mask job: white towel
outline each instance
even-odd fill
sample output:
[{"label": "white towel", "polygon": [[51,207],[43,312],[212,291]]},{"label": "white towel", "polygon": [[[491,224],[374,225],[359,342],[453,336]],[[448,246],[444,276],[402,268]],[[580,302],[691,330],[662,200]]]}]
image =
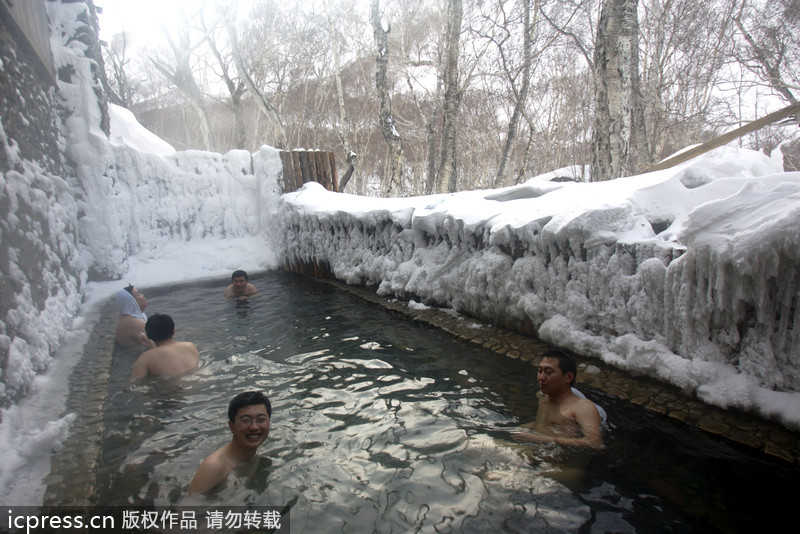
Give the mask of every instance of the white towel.
[{"label": "white towel", "polygon": [[147,321],[147,316],[141,309],[132,294],[125,289],[121,289],[116,294],[116,300],[120,315],[127,315]]}]

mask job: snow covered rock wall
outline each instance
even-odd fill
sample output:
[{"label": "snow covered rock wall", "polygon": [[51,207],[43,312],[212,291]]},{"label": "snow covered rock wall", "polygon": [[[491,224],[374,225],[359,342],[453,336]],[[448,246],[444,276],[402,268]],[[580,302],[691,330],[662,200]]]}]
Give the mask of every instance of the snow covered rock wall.
[{"label": "snow covered rock wall", "polygon": [[16,31],[11,20],[2,19],[0,23],[0,406],[24,393],[37,373],[45,369],[71,315],[77,311],[82,285],[85,280],[85,266],[81,259],[77,233],[78,207],[71,191],[77,183],[63,153],[65,140],[60,132],[60,103],[55,86],[37,70],[33,51]]},{"label": "snow covered rock wall", "polygon": [[[88,280],[117,280],[127,271],[129,258],[136,253],[162,250],[176,241],[263,235],[267,247],[266,227],[278,201],[278,179],[282,170],[278,150],[264,146],[257,152],[237,151],[221,154],[196,151],[178,152],[140,126],[126,109],[104,104],[96,77],[97,67],[91,55],[93,29],[88,5],[82,2],[47,2],[51,28],[51,46],[59,78],[56,88],[37,77],[23,46],[0,31],[0,173],[0,241],[0,406],[6,406],[28,392],[37,373],[44,371],[78,311]],[[108,121],[110,126],[108,135],[102,125]]]},{"label": "snow covered rock wall", "polygon": [[501,191],[482,191],[409,199],[364,199],[327,192],[314,183],[284,197],[282,254],[286,263],[327,263],[336,277],[351,284],[377,285],[381,295],[421,299],[427,304],[447,307],[498,324],[536,332],[544,340],[632,371],[665,380],[714,404],[752,409],[762,404],[755,397],[767,395],[784,407],[768,414],[800,426],[800,419],[786,414],[800,405],[800,236],[800,173],[783,173],[775,161],[755,152],[724,148],[677,169],[595,184],[560,184],[534,181]]}]

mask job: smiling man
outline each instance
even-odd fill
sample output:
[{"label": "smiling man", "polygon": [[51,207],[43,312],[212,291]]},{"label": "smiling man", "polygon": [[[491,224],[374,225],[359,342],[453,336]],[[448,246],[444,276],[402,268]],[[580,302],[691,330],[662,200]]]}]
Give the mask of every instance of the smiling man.
[{"label": "smiling man", "polygon": [[524,432],[511,434],[518,441],[543,442],[554,442],[564,445],[580,446],[600,449],[604,447],[601,430],[601,414],[597,406],[591,401],[576,394],[573,386],[577,373],[576,362],[572,357],[559,351],[551,351],[541,359],[538,369],[537,378],[542,395],[537,412],[536,422],[532,425],[537,432],[532,433]]},{"label": "smiling man", "polygon": [[231,282],[226,288],[223,295],[227,298],[234,298],[239,299],[251,296],[257,293],[257,289],[253,284],[249,282],[247,273],[243,270],[237,270],[232,273]]},{"label": "smiling man", "polygon": [[189,494],[205,493],[222,483],[233,470],[249,462],[255,457],[258,448],[269,436],[272,410],[270,400],[262,393],[255,390],[237,394],[231,401],[228,408],[229,428],[232,434],[231,441],[207,457],[199,467],[189,486]]}]

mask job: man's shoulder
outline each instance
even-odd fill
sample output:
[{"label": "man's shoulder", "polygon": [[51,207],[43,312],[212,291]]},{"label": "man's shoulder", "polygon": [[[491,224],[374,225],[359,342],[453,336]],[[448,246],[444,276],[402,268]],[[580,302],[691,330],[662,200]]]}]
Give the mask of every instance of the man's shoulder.
[{"label": "man's shoulder", "polygon": [[219,449],[204,459],[198,468],[196,473],[190,484],[189,493],[203,493],[213,488],[223,481],[230,470],[225,453],[226,445]]},{"label": "man's shoulder", "polygon": [[230,463],[227,451],[228,445],[224,445],[215,451],[204,459],[200,467],[204,469],[208,472],[212,472],[227,471]]},{"label": "man's shoulder", "polygon": [[178,346],[183,350],[186,351],[190,351],[194,353],[198,353],[199,352],[195,343],[188,341],[180,341],[182,342],[178,342]]},{"label": "man's shoulder", "polygon": [[147,361],[158,355],[161,349],[158,347],[154,347],[149,349],[148,349],[141,353],[137,359],[141,361]]}]

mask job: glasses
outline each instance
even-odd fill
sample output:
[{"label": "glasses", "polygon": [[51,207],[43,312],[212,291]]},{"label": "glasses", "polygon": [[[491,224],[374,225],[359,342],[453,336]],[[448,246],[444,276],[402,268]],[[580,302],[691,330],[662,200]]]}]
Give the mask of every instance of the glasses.
[{"label": "glasses", "polygon": [[252,425],[254,423],[258,425],[263,425],[267,424],[269,418],[265,415],[258,416],[254,418],[250,416],[244,415],[246,416],[241,416],[237,418],[238,422],[241,424],[248,426]]}]

